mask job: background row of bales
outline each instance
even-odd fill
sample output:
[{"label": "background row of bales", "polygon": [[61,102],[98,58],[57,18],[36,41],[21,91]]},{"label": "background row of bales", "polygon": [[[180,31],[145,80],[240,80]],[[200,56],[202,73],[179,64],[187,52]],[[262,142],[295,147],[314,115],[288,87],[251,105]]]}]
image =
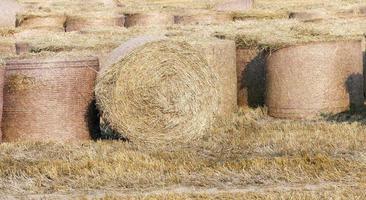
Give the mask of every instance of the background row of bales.
[{"label": "background row of bales", "polygon": [[[114,136],[137,143],[156,143],[188,141],[199,137],[219,119],[228,117],[240,108],[267,106],[269,115],[276,118],[295,119],[315,119],[325,114],[336,114],[350,109],[357,110],[362,109],[364,101],[364,68],[366,21],[366,4],[352,3],[343,5],[339,2],[334,6],[318,9],[315,2],[308,1],[306,12],[301,10],[285,10],[279,6],[277,12],[266,12],[264,1],[229,1],[222,4],[214,1],[189,3],[182,1],[160,3],[125,1],[88,1],[88,13],[83,12],[83,2],[75,1],[75,6],[64,8],[65,2],[56,1],[40,6],[37,1],[23,0],[18,2],[6,0],[1,2],[8,12],[0,21],[2,26],[0,48],[4,68],[1,72],[4,81],[2,132],[3,140],[9,142],[21,140],[51,141],[71,141]],[[95,12],[90,13],[90,7],[95,7]]]}]

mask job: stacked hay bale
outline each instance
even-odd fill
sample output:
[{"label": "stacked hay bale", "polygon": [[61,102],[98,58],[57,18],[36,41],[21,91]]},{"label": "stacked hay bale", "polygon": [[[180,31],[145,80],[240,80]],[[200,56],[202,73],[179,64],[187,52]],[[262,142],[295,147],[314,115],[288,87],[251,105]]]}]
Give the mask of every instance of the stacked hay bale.
[{"label": "stacked hay bale", "polygon": [[112,16],[104,15],[98,15],[92,14],[94,15],[80,15],[68,16],[66,22],[66,32],[75,31],[86,31],[96,29],[100,29],[104,27],[122,27],[124,26],[125,18],[123,15],[110,15]]},{"label": "stacked hay bale", "polygon": [[148,12],[150,13],[131,13],[125,14],[125,27],[140,26],[165,26],[174,24],[174,17],[172,14],[168,13],[152,12]]},{"label": "stacked hay bale", "polygon": [[319,21],[325,19],[329,17],[325,11],[319,10],[314,10],[310,11],[300,11],[290,12],[289,17],[291,19],[295,19],[306,22]]},{"label": "stacked hay bale", "polygon": [[102,118],[112,128],[135,143],[157,144],[172,143],[180,141],[187,142],[201,136],[212,123],[218,108],[218,103],[216,75],[199,52],[186,42],[171,41],[160,37],[140,37],[131,40],[119,47],[114,53],[118,52],[120,56],[112,55],[117,61],[104,68],[99,75],[96,87],[97,104],[102,112]]},{"label": "stacked hay bale", "polygon": [[67,59],[63,56],[59,58],[27,59],[23,60],[16,59],[7,61],[6,66],[6,73],[4,93],[3,138],[5,142],[22,141],[73,141],[89,139],[91,132],[96,124],[96,114],[93,108],[93,89],[98,67],[98,60],[90,57],[74,59]]},{"label": "stacked hay bale", "polygon": [[16,14],[23,11],[23,8],[14,0],[2,0],[0,3],[1,16],[0,17],[0,27],[15,27],[16,23]]},{"label": "stacked hay bale", "polygon": [[64,25],[66,20],[66,16],[63,14],[57,14],[42,13],[38,14],[23,14],[19,16],[18,17],[17,22],[17,26],[23,29],[28,29],[45,30],[55,32],[64,32]]},{"label": "stacked hay bale", "polygon": [[234,12],[232,11],[239,12],[245,11],[247,10],[251,8],[252,8],[253,4],[253,0],[232,0],[227,2],[221,3],[215,6],[215,9],[218,11],[229,11]]},{"label": "stacked hay bale", "polygon": [[176,24],[185,25],[196,25],[221,24],[228,23],[233,21],[233,16],[231,13],[219,12],[206,11],[202,10],[197,10],[199,11],[189,12],[187,11],[182,14],[177,15],[174,20]]},{"label": "stacked hay bale", "polygon": [[269,115],[281,118],[302,119],[313,118],[318,116],[323,113],[337,113],[348,110],[353,106],[357,107],[363,105],[363,76],[361,48],[361,43],[358,39],[357,41],[348,41],[322,42],[293,46],[281,49],[271,54],[267,62],[267,75],[266,79],[267,83],[266,103],[268,107]]}]

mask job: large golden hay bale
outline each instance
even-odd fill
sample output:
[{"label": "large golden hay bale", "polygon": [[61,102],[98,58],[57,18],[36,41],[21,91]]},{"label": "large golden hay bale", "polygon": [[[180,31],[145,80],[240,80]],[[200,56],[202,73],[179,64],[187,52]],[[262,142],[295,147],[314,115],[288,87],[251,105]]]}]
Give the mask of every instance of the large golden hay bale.
[{"label": "large golden hay bale", "polygon": [[75,31],[80,31],[97,29],[101,27],[105,27],[109,26],[110,27],[123,27],[124,25],[125,20],[124,16],[106,17],[92,17],[94,16],[87,17],[75,16],[71,16],[67,18],[66,23],[66,32]]},{"label": "large golden hay bale", "polygon": [[217,115],[222,117],[226,117],[236,111],[237,107],[237,93],[236,70],[236,47],[235,42],[230,40],[210,39],[199,39],[201,40],[189,41],[189,42],[194,48],[198,50],[207,61],[209,65],[218,75],[218,89],[219,93],[220,101],[219,107]]},{"label": "large golden hay bale", "polygon": [[253,4],[253,0],[232,0],[227,2],[221,3],[215,6],[215,10],[220,11],[230,11],[241,12],[249,9],[252,8]]},{"label": "large golden hay bale", "polygon": [[140,26],[160,26],[173,25],[174,23],[174,16],[168,13],[153,12],[151,13],[141,13],[125,14],[125,27]]},{"label": "large golden hay bale", "polygon": [[267,75],[266,79],[267,83],[266,103],[268,107],[269,115],[282,118],[313,118],[323,113],[336,113],[348,110],[352,105],[357,107],[363,104],[363,73],[361,47],[361,41],[338,41],[336,42],[321,42],[295,46],[284,48],[273,53],[267,60]]},{"label": "large golden hay bale", "polygon": [[180,141],[188,141],[202,135],[205,130],[213,123],[214,115],[218,110],[217,78],[214,72],[203,57],[187,43],[151,37],[139,37],[129,41],[118,48],[120,56],[113,56],[119,61],[103,69],[97,79],[96,92],[97,103],[102,113],[102,118],[114,129],[134,142],[157,143]]},{"label": "large golden hay bale", "polygon": [[56,58],[25,60],[11,60],[7,61],[6,68],[4,95],[4,114],[3,139],[8,142],[17,141],[67,141],[84,140],[90,138],[90,132],[97,114],[92,112],[93,92],[98,66],[98,59],[89,57],[84,59],[62,59]]},{"label": "large golden hay bale", "polygon": [[238,47],[236,51],[237,81],[237,92],[238,97],[237,100],[238,106],[246,108],[247,107],[256,107],[264,105],[265,83],[265,64],[266,52],[260,51],[254,48],[242,48]]},{"label": "large golden hay bale", "polygon": [[1,10],[0,19],[0,27],[15,27],[16,23],[16,15],[17,13],[22,11],[24,9],[14,0],[1,0],[0,3],[0,12]]},{"label": "large golden hay bale", "polygon": [[53,15],[23,15],[19,16],[17,22],[17,26],[22,28],[25,29],[40,29],[44,30],[60,32],[64,32],[64,25],[66,20],[66,16],[62,14],[55,14]]}]

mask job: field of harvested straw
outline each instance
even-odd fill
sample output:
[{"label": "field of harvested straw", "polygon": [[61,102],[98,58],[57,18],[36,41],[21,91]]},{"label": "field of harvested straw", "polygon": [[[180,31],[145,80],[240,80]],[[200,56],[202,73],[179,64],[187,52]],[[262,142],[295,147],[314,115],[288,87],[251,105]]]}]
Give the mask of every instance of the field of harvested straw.
[{"label": "field of harvested straw", "polygon": [[[256,0],[245,9],[217,12],[218,7],[224,0],[18,0],[14,24],[6,22],[0,17],[0,65],[6,65],[4,94],[3,141],[0,145],[0,199],[229,199],[366,199],[366,109],[363,104],[363,69],[365,65],[365,44],[361,45],[366,36],[366,0]],[[86,108],[94,110],[91,91],[95,80],[96,105],[101,111],[95,121],[101,124],[101,131],[93,132],[91,141],[87,132],[94,128],[82,126]],[[296,70],[297,63],[312,67]],[[131,40],[142,35],[151,35],[155,37]],[[295,110],[279,108],[283,105],[294,106]],[[310,44],[312,51],[303,48],[303,44]],[[114,56],[108,54],[122,44],[126,44],[113,52]],[[265,60],[270,55],[273,59],[265,65]],[[67,70],[68,62],[73,64],[72,70]],[[273,67],[265,72],[263,65]],[[96,56],[100,61],[98,73]],[[125,56],[126,49],[134,50]],[[62,120],[53,116],[65,116]]]}]

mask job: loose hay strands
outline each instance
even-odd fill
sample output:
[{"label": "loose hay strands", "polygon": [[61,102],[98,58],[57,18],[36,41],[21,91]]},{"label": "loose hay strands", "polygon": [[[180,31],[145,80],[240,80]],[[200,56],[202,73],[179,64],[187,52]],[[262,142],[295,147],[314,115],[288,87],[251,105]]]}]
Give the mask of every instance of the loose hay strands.
[{"label": "loose hay strands", "polygon": [[102,71],[97,80],[96,91],[97,102],[105,120],[111,127],[134,142],[161,144],[183,141],[188,141],[201,136],[211,124],[218,107],[218,101],[216,81],[216,75],[208,65],[205,59],[187,43],[162,40],[142,44],[115,64]]}]

